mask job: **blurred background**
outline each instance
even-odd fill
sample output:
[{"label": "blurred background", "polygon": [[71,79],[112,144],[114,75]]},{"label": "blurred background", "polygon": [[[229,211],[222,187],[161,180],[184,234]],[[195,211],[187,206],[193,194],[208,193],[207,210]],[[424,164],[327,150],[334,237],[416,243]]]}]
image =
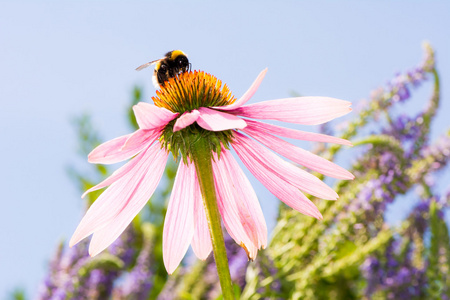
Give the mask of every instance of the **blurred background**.
[{"label": "blurred background", "polygon": [[[268,67],[268,74],[251,102],[288,97],[294,93],[335,97],[352,101],[356,112],[346,118],[350,121],[368,103],[360,100],[371,98],[370,91],[384,85],[398,73],[420,64],[424,55],[421,42],[428,40],[436,52],[437,69],[440,75],[441,100],[439,112],[431,125],[430,141],[446,133],[449,128],[450,101],[448,95],[450,84],[450,39],[446,28],[450,28],[450,3],[445,1],[397,1],[393,2],[325,1],[238,2],[234,1],[208,3],[172,1],[168,2],[42,1],[1,1],[0,9],[0,127],[2,167],[0,186],[2,191],[0,215],[0,298],[20,286],[30,296],[34,296],[47,271],[47,265],[60,241],[69,239],[84,212],[85,204],[80,197],[81,193],[68,174],[73,167],[90,172],[85,159],[80,156],[74,120],[85,112],[91,115],[93,126],[100,132],[102,141],[131,132],[126,115],[136,85],[142,92],[142,101],[150,102],[155,90],[151,83],[152,67],[138,73],[134,69],[145,62],[161,58],[168,50],[181,49],[188,54],[193,69],[200,69],[213,74],[226,83],[237,97],[243,94],[261,70]],[[424,108],[434,87],[432,80],[422,84],[409,102],[393,108],[394,113],[405,112],[414,115]],[[258,195],[270,229],[274,227],[279,202],[254,179],[249,176]],[[397,224],[411,212],[412,204],[405,196],[389,206],[385,217],[389,224]],[[447,167],[436,180],[436,191],[445,193],[450,177]],[[339,164],[349,168],[352,153],[345,151],[336,158]],[[373,130],[366,127],[366,134]]]}]

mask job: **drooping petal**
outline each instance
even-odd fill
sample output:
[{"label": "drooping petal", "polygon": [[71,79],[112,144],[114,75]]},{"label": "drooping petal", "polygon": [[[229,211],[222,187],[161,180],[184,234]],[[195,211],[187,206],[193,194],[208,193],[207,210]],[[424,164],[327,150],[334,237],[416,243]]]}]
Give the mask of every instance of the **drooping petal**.
[{"label": "drooping petal", "polygon": [[291,98],[272,100],[243,106],[232,111],[230,113],[256,119],[268,119],[307,125],[316,125],[324,123],[346,114],[352,111],[350,107],[351,103],[347,101],[326,97],[297,97],[295,98]]},{"label": "drooping petal", "polygon": [[187,250],[192,240],[194,233],[195,184],[196,180],[195,169],[194,165],[187,166],[181,161],[177,172],[164,223],[163,236],[163,259],[165,267],[168,273],[172,274],[179,265]]},{"label": "drooping petal", "polygon": [[[212,245],[211,238],[207,221],[199,184],[196,179],[194,198],[195,202],[194,211],[194,233],[191,244],[194,253],[199,259],[204,260],[208,257],[212,250]],[[191,167],[195,170],[194,166]]]},{"label": "drooping petal", "polygon": [[270,134],[256,130],[245,128],[243,131],[269,148],[294,162],[321,173],[328,176],[340,179],[354,179],[354,176],[349,171],[321,157],[303,149],[295,146]]},{"label": "drooping petal", "polygon": [[[132,149],[141,148],[143,144],[146,147],[150,147],[153,143],[159,137],[160,133],[155,131],[138,130],[130,136],[122,147],[122,151],[129,151],[127,150]],[[117,170],[110,176],[100,183],[93,187],[87,190],[82,196],[83,199],[88,193],[106,187],[110,185],[121,178],[125,175],[130,171],[133,170],[136,165],[142,158],[144,152],[140,152],[138,155],[129,162]]]},{"label": "drooping petal", "polygon": [[212,162],[219,209],[221,215],[225,226],[230,235],[240,246],[244,248],[247,253],[249,259],[254,260],[256,257],[259,243],[256,225],[250,213],[247,208],[242,202],[236,189],[233,185],[223,160],[215,158]]},{"label": "drooping petal", "polygon": [[231,183],[236,189],[238,197],[236,201],[242,201],[252,218],[256,227],[258,239],[258,248],[265,248],[267,244],[267,228],[263,213],[259,202],[255,192],[250,182],[243,172],[236,161],[228,150],[222,150],[221,156],[227,169]]},{"label": "drooping petal", "polygon": [[[99,230],[95,231],[91,240],[89,247],[89,253],[91,256],[95,256],[106,248],[115,241],[142,209],[153,194],[163,174],[167,160],[168,155],[164,150],[160,150],[151,160],[146,162],[145,166],[145,170],[141,176],[137,178],[133,178],[134,181],[138,182],[133,192],[126,197],[127,201],[126,205],[119,212],[106,226]],[[159,147],[153,147],[157,149]]]},{"label": "drooping petal", "polygon": [[240,107],[245,104],[248,100],[250,100],[259,87],[261,83],[267,72],[267,68],[261,72],[252,84],[249,89],[245,92],[243,96],[235,102],[230,105],[226,106],[222,106],[212,107],[213,108],[227,111],[229,110],[233,110]]},{"label": "drooping petal", "polygon": [[127,151],[131,149],[135,149],[141,147],[142,144],[149,145],[150,145],[161,135],[160,130],[153,130],[139,129],[133,133],[126,141],[124,145],[122,146],[121,151]]},{"label": "drooping petal", "polygon": [[192,110],[194,111],[182,113],[184,114],[183,115],[179,117],[175,123],[173,128],[173,132],[179,131],[180,130],[194,123],[198,118],[200,114],[201,113],[197,110]]},{"label": "drooping petal", "polygon": [[140,188],[146,190],[146,188],[141,186],[141,182],[143,178],[147,178],[146,174],[151,177],[148,180],[159,178],[152,172],[148,172],[149,167],[155,159],[157,153],[160,149],[159,142],[158,145],[154,145],[145,151],[142,158],[136,164],[133,169],[109,186],[98,198],[91,206],[88,210],[78,226],[70,241],[70,246],[74,245],[84,238],[108,225],[129,203],[133,198]]},{"label": "drooping petal", "polygon": [[203,128],[207,130],[214,131],[220,131],[232,129],[242,129],[246,127],[246,122],[242,119],[231,114],[226,113],[211,109],[202,107],[199,110],[200,114],[196,122]]},{"label": "drooping petal", "polygon": [[233,145],[240,159],[249,170],[269,191],[283,202],[294,209],[306,215],[314,217],[318,219],[322,219],[322,215],[315,205],[297,188],[288,183],[274,173],[268,171],[266,167],[252,157],[245,149],[240,147],[236,144]]},{"label": "drooping petal", "polygon": [[332,136],[311,132],[307,132],[283,127],[251,120],[245,120],[248,126],[245,128],[248,128],[281,136],[300,140],[317,142],[334,143],[343,145],[352,146],[352,144],[350,141]]},{"label": "drooping petal", "polygon": [[143,158],[146,151],[141,151],[138,155],[121,167],[114,172],[107,178],[98,184],[92,187],[83,193],[82,198],[83,198],[89,193],[93,191],[101,189],[108,186],[112,184],[124,176],[129,172],[133,170]]},{"label": "drooping petal", "polygon": [[233,147],[237,152],[244,153],[266,168],[268,172],[271,172],[278,175],[281,179],[307,193],[320,198],[331,200],[336,200],[338,197],[337,193],[315,176],[290,163],[285,161],[264,147],[245,136],[236,132],[234,133],[235,141]]},{"label": "drooping petal", "polygon": [[144,102],[140,102],[136,105],[132,107],[135,114],[136,118],[138,124],[141,129],[153,129],[164,126],[179,115],[178,113],[174,113],[165,108],[159,107]]},{"label": "drooping petal", "polygon": [[88,162],[92,163],[111,164],[123,161],[135,155],[141,151],[146,147],[146,144],[141,144],[136,146],[136,148],[129,148],[126,150],[122,151],[122,147],[126,144],[125,143],[132,134],[128,134],[114,139],[106,142],[100,145],[93,150],[88,156]]}]

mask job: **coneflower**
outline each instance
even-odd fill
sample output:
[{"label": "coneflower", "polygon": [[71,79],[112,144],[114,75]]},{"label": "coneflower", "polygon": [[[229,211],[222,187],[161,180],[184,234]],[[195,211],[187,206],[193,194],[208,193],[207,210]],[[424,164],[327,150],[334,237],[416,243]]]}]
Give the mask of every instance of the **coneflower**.
[{"label": "coneflower", "polygon": [[341,179],[354,179],[351,173],[329,161],[291,144],[275,136],[311,141],[336,143],[346,145],[352,145],[348,141],[330,136],[291,129],[260,122],[251,119],[268,119],[306,125],[321,124],[351,112],[350,102],[326,97],[300,97],[274,100],[248,105],[244,105],[255,93],[267,71],[263,70],[247,92],[238,100],[233,96],[227,86],[213,76],[202,71],[186,72],[168,80],[152,99],[156,105],[141,102],[133,107],[139,128],[134,133],[116,138],[99,146],[90,153],[88,162],[110,164],[133,158],[104,181],[90,189],[86,193],[109,186],[89,209],[76,230],[70,242],[71,246],[93,233],[89,249],[90,255],[94,256],[110,245],[123,231],[144,206],[155,190],[162,176],[170,151],[175,159],[181,157],[165,219],[163,237],[163,256],[165,266],[169,274],[174,272],[191,244],[196,257],[205,260],[213,248],[225,299],[231,298],[231,285],[221,229],[221,219],[232,238],[245,249],[250,260],[255,258],[258,250],[267,246],[267,228],[256,194],[251,185],[231,153],[232,147],[246,167],[268,190],[285,203],[300,212],[319,219],[323,218],[317,208],[302,192],[331,201],[339,197],[330,187],[308,172],[284,160],[266,148],[267,147],[294,162],[325,175]]}]

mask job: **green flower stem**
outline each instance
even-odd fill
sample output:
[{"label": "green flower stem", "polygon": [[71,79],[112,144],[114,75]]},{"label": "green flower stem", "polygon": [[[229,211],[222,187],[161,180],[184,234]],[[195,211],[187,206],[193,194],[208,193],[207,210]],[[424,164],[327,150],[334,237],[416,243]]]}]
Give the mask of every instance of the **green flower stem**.
[{"label": "green flower stem", "polygon": [[197,174],[201,191],[207,219],[212,241],[214,256],[217,268],[220,283],[223,295],[223,299],[228,300],[234,299],[232,284],[231,279],[225,245],[217,202],[214,181],[212,166],[212,151],[207,139],[203,138],[200,138],[191,144],[191,151]]}]

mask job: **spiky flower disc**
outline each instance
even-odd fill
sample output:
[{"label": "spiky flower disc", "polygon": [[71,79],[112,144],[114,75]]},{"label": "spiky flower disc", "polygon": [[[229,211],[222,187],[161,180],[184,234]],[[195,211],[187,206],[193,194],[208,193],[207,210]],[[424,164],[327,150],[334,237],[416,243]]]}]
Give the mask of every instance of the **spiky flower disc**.
[{"label": "spiky flower disc", "polygon": [[[185,114],[201,108],[226,106],[233,103],[237,100],[232,94],[228,86],[214,76],[202,71],[195,71],[193,72],[186,72],[169,79],[161,89],[156,92],[157,96],[152,98],[156,106],[165,108],[175,113]],[[211,150],[219,155],[223,146],[228,149],[228,145],[232,138],[232,130],[214,131],[207,130],[195,123],[178,131],[173,129],[177,119],[173,119],[164,129],[160,140],[164,148],[172,153],[176,159],[180,153],[186,163],[188,157],[192,159],[190,148],[199,138],[207,139],[209,145]]]},{"label": "spiky flower disc", "polygon": [[176,77],[170,78],[168,82],[161,89],[156,92],[157,96],[152,98],[156,106],[165,108],[173,112],[182,114],[182,113],[203,107],[227,106],[233,103],[237,100],[232,94],[228,86],[214,76],[202,71],[195,71],[182,73]]}]

